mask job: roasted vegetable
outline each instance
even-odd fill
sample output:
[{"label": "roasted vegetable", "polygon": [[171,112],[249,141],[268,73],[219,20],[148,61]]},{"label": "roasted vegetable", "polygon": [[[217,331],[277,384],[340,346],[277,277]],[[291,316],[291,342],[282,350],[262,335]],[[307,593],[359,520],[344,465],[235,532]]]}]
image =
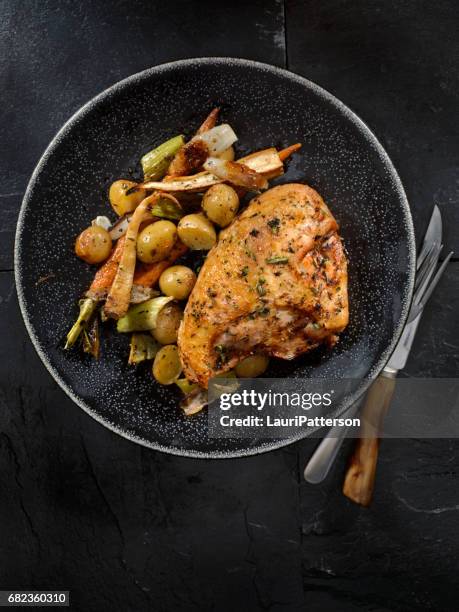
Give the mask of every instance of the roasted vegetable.
[{"label": "roasted vegetable", "polygon": [[143,361],[154,359],[160,348],[159,343],[149,334],[137,333],[133,333],[131,337],[129,358],[128,363],[132,365],[137,364]]},{"label": "roasted vegetable", "polygon": [[[142,187],[148,190],[152,189],[174,193],[204,191],[213,185],[224,182],[210,172],[201,172],[191,176],[181,176],[163,182],[149,181],[143,183]],[[268,149],[256,152],[239,160],[238,163],[242,163],[249,168],[264,176],[267,180],[283,173],[283,163],[279,156],[279,154],[275,148]]]},{"label": "roasted vegetable", "polygon": [[141,159],[141,163],[145,180],[158,180],[166,174],[168,167],[176,154],[183,145],[185,141],[183,135],[178,135],[161,144],[156,148],[144,155]]},{"label": "roasted vegetable", "polygon": [[126,234],[121,257],[114,280],[108,295],[103,312],[107,318],[120,319],[127,311],[129,306],[134,275],[136,264],[136,246],[139,229],[146,212],[162,197],[168,197],[164,194],[155,193],[142,201],[133,214],[128,227]]},{"label": "roasted vegetable", "polygon": [[137,266],[134,278],[134,284],[148,287],[152,287],[159,279],[163,271],[167,268],[182,255],[187,251],[187,247],[178,240],[177,240],[169,255],[162,261],[151,264],[141,264]]},{"label": "roasted vegetable", "polygon": [[140,203],[146,196],[146,192],[142,188],[138,187],[137,183],[128,180],[123,179],[113,182],[109,190],[109,197],[110,203],[115,212],[121,217],[134,211]]},{"label": "roasted vegetable", "polygon": [[138,304],[146,301],[154,297],[159,296],[159,291],[155,290],[151,288],[140,285],[133,284],[131,291],[131,295],[130,304]]},{"label": "roasted vegetable", "polygon": [[85,330],[83,328],[82,337],[82,341],[83,351],[92,355],[96,359],[98,359],[100,354],[100,332],[99,321],[97,317],[94,317]]},{"label": "roasted vegetable", "polygon": [[151,333],[155,339],[163,345],[176,343],[177,339],[178,331],[184,313],[178,304],[172,302],[165,305],[160,311],[156,319],[155,326],[151,331]]},{"label": "roasted vegetable", "polygon": [[269,364],[269,357],[259,354],[247,357],[238,363],[235,367],[235,372],[238,377],[243,378],[254,378],[263,374],[266,370]]},{"label": "roasted vegetable", "polygon": [[121,237],[118,241],[109,258],[98,270],[95,275],[92,283],[86,295],[89,298],[96,301],[106,298],[108,292],[114,280],[123,251],[125,238]]},{"label": "roasted vegetable", "polygon": [[166,258],[170,253],[177,238],[177,228],[170,220],[161,220],[152,223],[144,228],[137,237],[137,258],[144,263],[156,263]]},{"label": "roasted vegetable", "polygon": [[231,223],[237,213],[239,206],[239,198],[237,193],[231,186],[224,184],[217,184],[209,188],[204,195],[202,201],[202,207],[207,217],[214,223],[221,227],[225,227]]},{"label": "roasted vegetable", "polygon": [[117,222],[112,225],[109,231],[111,237],[114,241],[118,240],[124,236],[127,230],[131,216],[129,215],[125,215],[119,218]]},{"label": "roasted vegetable", "polygon": [[167,385],[174,383],[179,378],[182,368],[179,357],[177,345],[168,345],[161,348],[158,352],[155,358],[152,369],[153,376],[160,384]]},{"label": "roasted vegetable", "polygon": [[91,225],[93,226],[95,225],[101,227],[106,230],[110,233],[111,228],[112,224],[110,220],[107,216],[97,216],[96,218],[92,220]]},{"label": "roasted vegetable", "polygon": [[237,162],[243,164],[253,170],[262,175],[267,179],[274,178],[283,174],[284,170],[283,161],[280,157],[280,153],[273,147],[267,149],[252,153],[244,157],[237,160]]},{"label": "roasted vegetable", "polygon": [[196,133],[196,135],[202,134],[208,131],[213,128],[216,124],[218,116],[220,109],[216,106],[209,114],[201,125]]},{"label": "roasted vegetable", "polygon": [[159,286],[163,294],[174,297],[175,299],[182,300],[187,298],[191,291],[196,281],[196,275],[193,270],[185,266],[178,265],[167,268],[162,274],[159,280]]},{"label": "roasted vegetable", "polygon": [[168,176],[182,176],[200,168],[209,156],[214,155],[218,155],[227,149],[237,140],[237,136],[228,124],[222,124],[204,132],[199,133],[179,150],[168,168]]},{"label": "roasted vegetable", "polygon": [[223,181],[227,181],[235,185],[249,189],[256,190],[268,188],[268,180],[261,174],[240,162],[236,162],[226,161],[217,157],[209,157],[204,164],[204,168]]},{"label": "roasted vegetable", "polygon": [[68,333],[66,339],[65,349],[71,348],[78,339],[83,330],[85,330],[89,322],[96,310],[98,302],[90,298],[82,299],[79,304],[80,310],[78,317],[76,321]]},{"label": "roasted vegetable", "polygon": [[219,158],[228,161],[234,161],[235,159],[235,152],[233,146],[232,146],[227,149],[218,155]]},{"label": "roasted vegetable", "polygon": [[[219,109],[214,108],[188,143],[182,135],[172,138],[141,157],[144,183],[121,179],[112,183],[109,190],[109,201],[119,218],[113,225],[109,217],[99,216],[77,239],[75,249],[77,255],[89,263],[104,263],[97,271],[85,299],[80,302],[80,314],[67,336],[65,348],[71,348],[80,337],[83,350],[97,358],[100,352],[100,338],[98,306],[106,301],[100,313],[102,321],[111,318],[117,320],[117,332],[131,333],[129,363],[134,364],[153,359],[152,374],[160,384],[169,385],[175,382],[185,395],[181,405],[186,415],[197,414],[207,403],[207,392],[192,381],[194,377],[181,378],[182,364],[177,342],[183,326],[184,305],[176,302],[195,296],[196,275],[192,269],[182,265],[171,265],[189,249],[202,250],[218,249],[216,228],[224,228],[232,223],[238,213],[239,201],[248,191],[266,189],[270,178],[281,175],[284,170],[283,162],[302,145],[297,144],[280,151],[271,148],[253,153],[235,162],[234,144],[238,138],[229,124],[216,125]],[[242,360],[236,367],[239,377],[262,375],[268,364],[268,357],[253,355]],[[246,286],[264,302],[267,290],[259,279],[247,279],[250,266],[246,265],[237,272]],[[289,258],[284,251],[272,250],[264,262],[272,264],[285,263]],[[212,286],[208,290],[202,304],[214,309],[219,303],[217,289]],[[228,358],[224,343],[226,336],[216,340],[217,359]],[[222,380],[214,386],[217,394],[227,391],[231,383]],[[234,369],[220,375],[234,380],[234,390],[239,384]],[[247,247],[244,254],[256,263],[256,255]],[[194,314],[198,319],[202,316],[202,310],[195,309]],[[158,282],[163,295],[152,287]],[[225,361],[225,367],[236,366],[234,359],[232,363]],[[267,316],[266,305],[259,316]],[[207,333],[204,326],[196,336]],[[187,362],[183,359],[183,367],[188,368]]]},{"label": "roasted vegetable", "polygon": [[148,331],[155,328],[159,312],[168,303],[174,298],[161,296],[148,300],[145,302],[130,307],[126,315],[119,319],[117,323],[117,331],[121,333],[139,331]]},{"label": "roasted vegetable", "polygon": [[229,148],[231,146],[237,141],[237,137],[234,131],[229,124],[221,124],[209,130],[194,137],[191,142],[202,141],[207,147],[209,155],[214,156],[218,155]]},{"label": "roasted vegetable", "polygon": [[194,192],[204,191],[212,185],[221,182],[218,178],[208,172],[200,172],[191,176],[172,177],[174,178],[162,182],[154,181],[148,181],[142,184],[146,190],[156,190],[171,193]]},{"label": "roasted vegetable", "polygon": [[180,240],[188,247],[193,250],[210,250],[215,243],[217,238],[215,230],[212,224],[204,215],[199,213],[187,215],[180,220],[177,230]]},{"label": "roasted vegetable", "polygon": [[171,196],[168,198],[163,198],[159,199],[157,203],[153,206],[151,212],[155,217],[173,220],[178,220],[182,218],[185,214],[181,206],[177,200],[171,198]]},{"label": "roasted vegetable", "polygon": [[109,257],[112,247],[112,240],[108,231],[99,225],[94,224],[83,231],[78,237],[75,244],[75,254],[81,259],[90,264],[95,264],[103,262]]},{"label": "roasted vegetable", "polygon": [[295,144],[290,146],[280,151],[279,152],[279,158],[283,161],[284,161],[294,153],[302,147],[301,143],[297,143]]},{"label": "roasted vegetable", "polygon": [[187,395],[193,391],[199,388],[197,384],[189,381],[185,378],[179,378],[179,379],[175,381],[175,383],[185,395]]},{"label": "roasted vegetable", "polygon": [[196,387],[186,394],[182,401],[180,402],[180,406],[185,414],[185,415],[190,416],[196,414],[200,412],[207,406],[208,400],[207,392],[201,388],[196,385]]}]

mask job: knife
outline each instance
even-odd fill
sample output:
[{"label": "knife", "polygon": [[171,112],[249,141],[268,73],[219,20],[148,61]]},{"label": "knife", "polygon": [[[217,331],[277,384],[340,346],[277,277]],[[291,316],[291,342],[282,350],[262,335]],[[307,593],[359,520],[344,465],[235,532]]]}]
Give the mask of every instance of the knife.
[{"label": "knife", "polygon": [[416,264],[417,275],[415,283],[414,295],[405,327],[398,343],[388,363],[372,385],[365,399],[365,403],[361,413],[361,424],[360,437],[357,441],[349,463],[343,486],[343,494],[362,506],[369,506],[373,492],[379,445],[379,434],[386,413],[389,407],[394,390],[398,372],[405,367],[425,305],[442,275],[453,253],[449,254],[435,273],[442,247],[442,221],[439,208],[435,205]]}]

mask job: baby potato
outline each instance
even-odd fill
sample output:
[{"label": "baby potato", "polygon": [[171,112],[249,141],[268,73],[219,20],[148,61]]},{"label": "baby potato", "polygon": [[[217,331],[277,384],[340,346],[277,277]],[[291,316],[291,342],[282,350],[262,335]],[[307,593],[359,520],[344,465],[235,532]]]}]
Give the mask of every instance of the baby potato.
[{"label": "baby potato", "polygon": [[193,270],[185,266],[177,265],[166,269],[162,274],[159,280],[159,286],[163,294],[173,297],[176,299],[181,300],[186,299],[191,292],[196,281],[196,275]]},{"label": "baby potato", "polygon": [[264,373],[267,368],[269,364],[269,358],[264,355],[259,354],[250,356],[244,359],[236,365],[235,370],[237,377],[244,378],[254,378]]},{"label": "baby potato", "polygon": [[177,340],[178,331],[183,315],[182,309],[176,303],[169,303],[161,309],[158,315],[155,328],[150,332],[156,340],[162,344],[166,345],[175,343]]},{"label": "baby potato", "polygon": [[146,196],[146,191],[143,189],[137,189],[128,194],[127,192],[132,188],[136,187],[137,183],[127,180],[122,179],[116,181],[110,186],[109,193],[109,200],[114,210],[120,217],[135,210],[135,209]]},{"label": "baby potato", "polygon": [[183,217],[178,224],[178,234],[181,241],[189,248],[193,250],[210,250],[216,242],[217,238],[215,230],[212,224],[201,212],[197,214],[190,214]]},{"label": "baby potato", "polygon": [[226,161],[234,161],[235,157],[235,152],[233,146],[230,146],[217,156],[221,159],[222,159]]},{"label": "baby potato", "polygon": [[161,348],[156,355],[153,363],[152,370],[153,376],[160,384],[169,385],[175,382],[180,376],[182,369],[181,363],[179,357],[178,349],[176,345],[168,345]]},{"label": "baby potato", "polygon": [[221,227],[225,227],[231,223],[237,213],[239,206],[239,198],[236,192],[231,186],[224,184],[217,184],[210,187],[203,196],[202,207],[208,218]]},{"label": "baby potato", "polygon": [[147,225],[140,233],[137,239],[137,258],[144,263],[153,263],[165,259],[173,247],[177,237],[177,228],[171,221],[165,220],[160,220]]},{"label": "baby potato", "polygon": [[95,264],[100,263],[107,259],[111,252],[112,246],[112,240],[108,231],[105,229],[97,225],[93,225],[84,230],[76,239],[75,248],[75,252],[78,257],[90,264]]}]

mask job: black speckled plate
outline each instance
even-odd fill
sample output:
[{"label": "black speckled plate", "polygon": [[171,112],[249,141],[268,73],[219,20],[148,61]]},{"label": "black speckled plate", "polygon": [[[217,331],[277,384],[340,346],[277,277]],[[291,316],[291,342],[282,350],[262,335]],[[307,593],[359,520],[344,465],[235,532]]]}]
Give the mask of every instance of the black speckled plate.
[{"label": "black speckled plate", "polygon": [[275,182],[303,181],[319,191],[340,223],[350,260],[350,324],[334,351],[311,354],[290,362],[273,361],[267,376],[355,378],[357,382],[339,411],[358,397],[384,366],[399,336],[407,314],[413,284],[415,253],[413,229],[408,203],[396,172],[381,145],[365,124],[337,99],[309,81],[281,69],[259,63],[235,59],[213,58],[180,61],[155,67],[120,82],[90,101],[65,124],[46,150],[31,179],[23,203],[17,227],[15,268],[17,287],[24,320],[39,355],[55,380],[82,409],[112,430],[136,442],[166,452],[197,457],[230,457],[253,454],[284,446],[303,435],[287,440],[219,440],[207,438],[207,418],[205,412],[187,419],[178,408],[179,390],[160,387],[153,381],[148,366],[134,368],[127,366],[128,338],[118,336],[109,328],[104,334],[102,355],[98,363],[75,351],[63,352],[63,339],[75,317],[77,300],[90,282],[95,271],[72,255],[75,236],[97,215],[111,214],[106,195],[110,183],[119,177],[138,177],[140,155],[176,133],[190,134],[214,105],[222,106],[222,119],[231,123],[239,137],[238,152],[243,154],[272,145],[283,146],[302,141],[303,147],[290,163],[287,173]]}]

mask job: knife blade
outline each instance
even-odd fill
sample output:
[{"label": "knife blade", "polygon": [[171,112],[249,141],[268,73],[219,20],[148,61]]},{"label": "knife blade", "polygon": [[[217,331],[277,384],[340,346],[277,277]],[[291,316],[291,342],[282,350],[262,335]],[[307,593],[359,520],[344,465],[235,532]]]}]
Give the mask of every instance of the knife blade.
[{"label": "knife blade", "polygon": [[437,205],[435,205],[424,238],[422,247],[417,259],[416,265],[416,269],[419,270],[431,247],[434,243],[441,244],[442,234],[442,220],[440,211]]},{"label": "knife blade", "polygon": [[[405,327],[397,345],[383,372],[392,376],[405,367],[416,333],[422,314],[422,309],[415,309],[420,300],[413,299],[408,318],[408,323]],[[417,271],[428,257],[438,259],[442,246],[442,222],[440,210],[436,204],[433,210],[416,265]],[[423,276],[422,280],[417,286],[427,286],[435,270],[433,266],[429,273]]]}]

